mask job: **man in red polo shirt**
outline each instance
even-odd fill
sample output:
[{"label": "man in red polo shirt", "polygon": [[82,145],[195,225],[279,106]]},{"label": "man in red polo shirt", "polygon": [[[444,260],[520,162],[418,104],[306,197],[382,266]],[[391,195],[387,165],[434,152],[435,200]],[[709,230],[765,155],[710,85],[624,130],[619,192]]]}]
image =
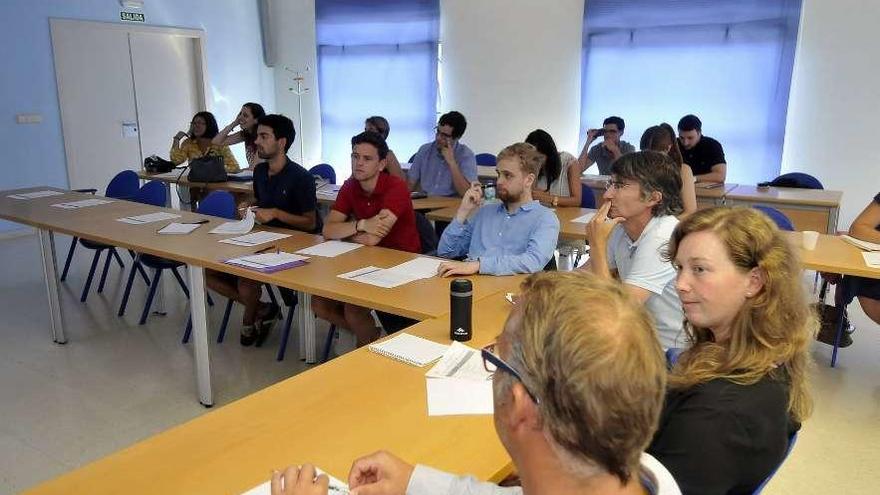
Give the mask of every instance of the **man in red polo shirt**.
[{"label": "man in red polo shirt", "polygon": [[[408,186],[404,180],[383,172],[389,147],[380,135],[370,132],[364,132],[352,138],[352,177],[346,180],[339,192],[336,201],[324,221],[323,236],[327,239],[343,239],[367,245],[374,245],[411,252],[420,252],[421,246]],[[312,307],[317,316],[354,333],[359,347],[378,339],[379,331],[368,308],[321,297],[313,296]]]}]

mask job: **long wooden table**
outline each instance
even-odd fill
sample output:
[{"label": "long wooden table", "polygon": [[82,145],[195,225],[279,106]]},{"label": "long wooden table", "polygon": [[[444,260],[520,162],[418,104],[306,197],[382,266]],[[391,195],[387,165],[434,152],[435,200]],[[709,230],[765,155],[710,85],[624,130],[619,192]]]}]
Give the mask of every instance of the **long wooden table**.
[{"label": "long wooden table", "polygon": [[[268,480],[270,469],[310,462],[345,481],[354,458],[385,448],[410,462],[423,463],[451,472],[474,474],[477,478],[499,481],[511,472],[511,461],[495,433],[491,415],[428,417],[424,374],[428,368],[418,368],[386,358],[361,348],[174,428],[27,491],[33,495],[83,493],[94,495],[114,493],[148,494],[241,493]],[[493,341],[500,332],[511,306],[501,294],[475,299],[473,340],[467,344],[477,348]],[[449,319],[443,317],[419,322],[405,332],[449,344]]]},{"label": "long wooden table", "polygon": [[[726,194],[737,186],[737,184],[728,183],[722,184],[697,183],[695,189],[698,209],[703,209],[723,205]],[[587,174],[582,177],[582,183],[591,188],[595,196],[597,207],[602,205],[604,202],[605,185],[610,176],[591,175]]]},{"label": "long wooden table", "polygon": [[[448,280],[436,278],[421,280],[390,289],[383,289],[336,277],[342,273],[366,266],[388,267],[416,258],[417,254],[376,247],[365,246],[334,258],[313,257],[305,266],[268,275],[222,263],[226,259],[251,253],[260,248],[235,246],[216,241],[229,237],[207,233],[226,219],[118,200],[111,203],[78,210],[63,210],[49,205],[83,199],[91,199],[95,196],[67,191],[62,195],[26,200],[11,199],[8,195],[54,188],[42,187],[0,192],[0,217],[39,228],[42,257],[54,342],[66,343],[57,284],[57,266],[52,233],[59,232],[185,263],[188,269],[197,382],[200,402],[207,406],[213,405],[207,337],[204,270],[209,268],[300,291],[299,305],[300,357],[311,363],[317,361],[314,321],[311,311],[311,294],[320,295],[417,319],[440,317],[448,312]],[[208,218],[208,223],[190,234],[179,236],[160,235],[155,232],[162,224],[130,225],[116,221],[122,217],[157,212],[165,211],[182,215],[177,221],[188,222]],[[510,286],[512,277],[478,276],[467,277],[473,280],[475,299],[505,290]],[[290,252],[322,242],[322,237],[286,230],[290,237],[269,245]]]},{"label": "long wooden table", "polygon": [[[554,209],[560,223],[560,238],[570,240],[586,240],[586,223],[571,221],[586,214],[597,212],[593,209],[587,209],[576,207],[558,207]],[[427,213],[427,218],[434,221],[451,222],[457,212],[458,206],[439,209]]]},{"label": "long wooden table", "polygon": [[725,195],[726,204],[752,206],[761,205],[773,207],[783,212],[792,222],[797,231],[809,230],[831,234],[836,234],[840,204],[843,193],[839,191],[773,187],[764,188],[748,185],[738,185]]}]

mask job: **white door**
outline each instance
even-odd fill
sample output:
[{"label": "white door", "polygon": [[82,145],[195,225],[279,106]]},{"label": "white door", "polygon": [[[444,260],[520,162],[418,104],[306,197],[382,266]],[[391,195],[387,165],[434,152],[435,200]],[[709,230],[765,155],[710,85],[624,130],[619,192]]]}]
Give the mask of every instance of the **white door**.
[{"label": "white door", "polygon": [[52,22],[51,29],[65,149],[67,160],[69,184],[72,189],[93,187],[103,191],[110,179],[122,169],[137,169],[140,162],[139,142],[137,136],[123,137],[123,124],[128,123],[136,126],[137,116],[133,95],[133,88],[127,32],[118,30],[95,30],[88,23],[68,22]]}]

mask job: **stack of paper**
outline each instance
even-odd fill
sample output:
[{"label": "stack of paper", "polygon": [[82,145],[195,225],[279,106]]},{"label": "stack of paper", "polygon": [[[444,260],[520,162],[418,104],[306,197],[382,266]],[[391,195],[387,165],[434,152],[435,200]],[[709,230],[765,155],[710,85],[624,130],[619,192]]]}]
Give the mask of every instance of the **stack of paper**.
[{"label": "stack of paper", "polygon": [[362,244],[333,240],[331,240],[297,251],[297,253],[302,255],[328,257],[334,257],[362,247]]},{"label": "stack of paper", "polygon": [[[348,485],[335,477],[316,467],[316,475],[324,474],[329,477],[328,495],[346,495],[350,493]],[[253,488],[242,494],[243,495],[271,495],[271,480],[264,483]],[[282,489],[287,488],[282,485]]]},{"label": "stack of paper", "polygon": [[455,341],[448,348],[439,362],[426,374],[428,416],[476,414],[493,414],[493,395],[491,374],[485,370],[480,351]]},{"label": "stack of paper", "polygon": [[863,250],[870,251],[880,251],[880,244],[874,243],[868,241],[864,241],[847,235],[842,235],[841,239]]},{"label": "stack of paper", "polygon": [[247,234],[253,229],[255,222],[255,216],[252,209],[248,208],[244,218],[239,221],[226,222],[216,227],[209,232],[215,234],[227,235],[234,234]]},{"label": "stack of paper", "polygon": [[143,224],[168,220],[181,217],[180,215],[166,212],[155,212],[155,213],[126,217],[117,219],[117,221],[130,224]]},{"label": "stack of paper", "polygon": [[272,273],[302,265],[309,261],[307,257],[285,252],[280,252],[276,253],[267,253],[244,256],[226,260],[225,263],[247,268],[266,273]]},{"label": "stack of paper", "polygon": [[236,237],[222,240],[218,242],[242,246],[251,247],[281,239],[292,236],[289,234],[262,231]]},{"label": "stack of paper", "polygon": [[59,195],[63,195],[64,193],[59,191],[49,190],[41,190],[43,191],[38,191],[27,193],[8,195],[9,198],[24,200],[46,197]]},{"label": "stack of paper", "polygon": [[417,367],[422,367],[442,357],[449,346],[431,341],[420,337],[405,333],[400,333],[388,339],[368,346],[369,350],[376,353]]},{"label": "stack of paper", "polygon": [[338,275],[338,277],[384,288],[391,288],[422,279],[437,276],[438,266],[446,260],[427,257],[419,257],[412,260],[390,268],[384,269],[372,266],[365,267],[354,271]]},{"label": "stack of paper", "polygon": [[874,268],[880,268],[880,252],[863,252],[862,254],[867,266]]},{"label": "stack of paper", "polygon": [[111,200],[94,198],[96,199],[89,199],[71,202],[54,204],[50,206],[66,209],[75,209],[94,206],[113,202]]},{"label": "stack of paper", "polygon": [[167,225],[158,231],[156,231],[160,234],[176,234],[180,235],[184,234],[188,234],[195,230],[203,224],[199,223],[184,223],[172,222]]}]

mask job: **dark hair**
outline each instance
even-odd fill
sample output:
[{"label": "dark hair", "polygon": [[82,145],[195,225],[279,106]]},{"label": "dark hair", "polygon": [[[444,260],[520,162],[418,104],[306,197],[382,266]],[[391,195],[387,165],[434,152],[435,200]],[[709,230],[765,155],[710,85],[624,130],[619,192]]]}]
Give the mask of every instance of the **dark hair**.
[{"label": "dark hair", "polygon": [[545,161],[538,176],[546,176],[546,190],[549,191],[551,186],[560,176],[562,165],[558,150],[552,137],[547,132],[542,129],[538,129],[528,134],[525,140],[525,142],[534,146],[541,154],[545,155]]},{"label": "dark hair", "polygon": [[258,119],[257,126],[262,125],[272,129],[275,139],[286,138],[285,149],[285,154],[289,150],[295,139],[296,134],[293,122],[286,116],[278,114],[271,114],[263,116]]},{"label": "dark hair", "polygon": [[381,116],[371,116],[365,120],[365,124],[369,124],[376,128],[383,139],[387,140],[390,130],[390,125],[387,119]]},{"label": "dark hair", "polygon": [[385,140],[380,134],[374,132],[366,131],[352,137],[351,142],[352,148],[359,144],[369,144],[375,147],[377,151],[379,159],[381,160],[386,158],[389,151],[388,145]]},{"label": "dark hair", "polygon": [[692,114],[688,114],[681,118],[678,124],[678,131],[691,131],[695,130],[701,133],[702,124],[701,120],[696,116]]},{"label": "dark hair", "polygon": [[[260,104],[252,102],[247,102],[241,106],[243,107],[247,107],[253,116],[257,121],[259,126],[259,120],[267,114],[264,109]],[[255,145],[256,135],[256,127],[252,130],[246,129],[242,129],[241,132],[244,139],[245,146],[252,149]]]},{"label": "dark hair", "polygon": [[206,130],[202,136],[202,138],[212,139],[218,134],[219,130],[218,124],[215,117],[211,112],[206,111],[202,111],[197,113],[193,116],[192,121],[193,121],[197,118],[202,118],[205,122],[206,126]]},{"label": "dark hair", "polygon": [[441,116],[438,122],[438,126],[448,125],[453,128],[452,133],[453,138],[457,139],[463,136],[467,126],[467,122],[463,114],[456,111],[451,111]]},{"label": "dark hair", "polygon": [[625,124],[624,120],[620,117],[616,116],[610,116],[603,121],[603,126],[606,125],[613,124],[617,126],[619,132],[623,132],[624,128],[625,128]]},{"label": "dark hair", "polygon": [[637,182],[641,190],[643,200],[649,199],[651,194],[656,191],[661,193],[661,201],[652,208],[652,216],[677,215],[683,211],[683,205],[680,192],[682,185],[680,169],[668,155],[654,151],[641,151],[623,155],[612,164],[612,175],[616,176],[618,180],[629,180]]},{"label": "dark hair", "polygon": [[661,124],[647,128],[640,139],[640,148],[643,152],[647,150],[656,151],[668,154],[676,164],[680,166],[683,164],[683,160],[675,133],[671,126],[667,123],[661,123]]}]

